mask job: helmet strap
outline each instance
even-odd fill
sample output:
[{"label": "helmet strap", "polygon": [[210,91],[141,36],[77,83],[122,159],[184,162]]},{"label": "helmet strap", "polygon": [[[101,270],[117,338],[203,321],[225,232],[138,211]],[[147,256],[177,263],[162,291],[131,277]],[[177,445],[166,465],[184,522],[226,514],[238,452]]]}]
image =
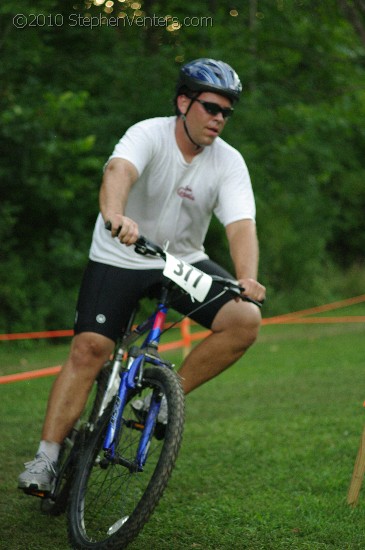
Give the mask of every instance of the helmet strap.
[{"label": "helmet strap", "polygon": [[203,146],[196,143],[192,138],[189,132],[186,122],[186,117],[190,109],[196,98],[199,94],[197,96],[192,98],[185,114],[181,114],[181,119],[182,119],[185,132],[189,140],[195,145],[197,151],[198,150],[203,148]]}]

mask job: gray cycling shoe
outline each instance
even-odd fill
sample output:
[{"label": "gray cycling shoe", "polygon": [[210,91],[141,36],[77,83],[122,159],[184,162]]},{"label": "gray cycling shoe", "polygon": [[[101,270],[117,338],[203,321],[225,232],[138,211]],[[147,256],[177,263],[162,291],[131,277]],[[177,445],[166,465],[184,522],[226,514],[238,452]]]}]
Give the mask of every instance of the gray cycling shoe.
[{"label": "gray cycling shoe", "polygon": [[26,469],[18,478],[18,488],[22,489],[27,492],[43,492],[47,493],[52,491],[53,483],[57,474],[56,463],[52,462],[45,453],[42,452],[36,455],[35,459],[25,464]]}]

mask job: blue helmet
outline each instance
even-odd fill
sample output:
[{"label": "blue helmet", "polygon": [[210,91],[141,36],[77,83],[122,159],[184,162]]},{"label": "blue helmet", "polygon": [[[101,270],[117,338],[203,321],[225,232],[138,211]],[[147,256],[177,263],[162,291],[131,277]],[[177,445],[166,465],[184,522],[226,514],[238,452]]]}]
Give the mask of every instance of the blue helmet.
[{"label": "blue helmet", "polygon": [[185,64],[181,69],[177,85],[177,96],[185,88],[194,92],[202,92],[206,91],[220,94],[228,98],[233,102],[238,101],[242,88],[240,80],[237,74],[229,65],[224,62],[206,58],[201,58]]}]

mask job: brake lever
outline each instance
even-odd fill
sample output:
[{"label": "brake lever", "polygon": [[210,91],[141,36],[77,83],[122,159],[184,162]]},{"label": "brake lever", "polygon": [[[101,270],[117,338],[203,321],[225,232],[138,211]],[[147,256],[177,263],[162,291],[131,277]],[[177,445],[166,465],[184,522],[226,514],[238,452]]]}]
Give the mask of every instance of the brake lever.
[{"label": "brake lever", "polygon": [[159,256],[165,259],[165,254],[162,248],[147,240],[144,236],[140,235],[137,240],[134,244],[135,252],[141,255],[146,255]]},{"label": "brake lever", "polygon": [[261,309],[263,305],[264,301],[257,301],[249,297],[243,296],[241,297],[243,301],[249,302],[254,304]]}]

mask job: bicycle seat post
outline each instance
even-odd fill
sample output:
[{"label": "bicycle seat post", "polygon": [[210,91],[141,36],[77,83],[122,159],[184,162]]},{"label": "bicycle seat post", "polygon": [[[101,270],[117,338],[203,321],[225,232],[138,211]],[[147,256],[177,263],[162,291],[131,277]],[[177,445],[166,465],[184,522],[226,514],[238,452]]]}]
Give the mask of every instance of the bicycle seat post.
[{"label": "bicycle seat post", "polygon": [[159,298],[159,303],[160,307],[166,307],[168,304],[168,299],[170,291],[169,286],[164,284],[161,289],[161,292]]}]

